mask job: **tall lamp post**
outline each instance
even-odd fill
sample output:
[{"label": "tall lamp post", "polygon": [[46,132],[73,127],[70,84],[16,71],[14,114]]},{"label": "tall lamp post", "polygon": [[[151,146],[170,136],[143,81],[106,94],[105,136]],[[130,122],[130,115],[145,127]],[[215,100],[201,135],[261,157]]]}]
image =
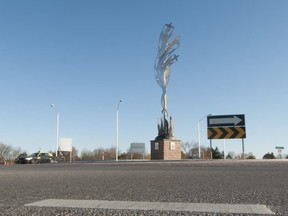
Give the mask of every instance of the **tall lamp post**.
[{"label": "tall lamp post", "polygon": [[59,137],[59,114],[58,110],[57,110],[55,105],[53,104],[51,104],[51,106],[56,112],[56,158],[58,155],[58,151]]},{"label": "tall lamp post", "polygon": [[118,126],[119,121],[118,120],[118,115],[119,111],[120,103],[124,101],[121,99],[120,99],[118,103],[116,114],[116,161],[118,161],[118,147],[119,149],[118,144],[119,146],[118,140],[119,142],[118,137],[119,133]]},{"label": "tall lamp post", "polygon": [[198,121],[198,155],[200,159],[201,157],[201,152],[200,151],[201,147],[201,143],[200,130],[200,123],[205,117],[210,116],[212,115],[210,114],[204,116],[199,120]]}]

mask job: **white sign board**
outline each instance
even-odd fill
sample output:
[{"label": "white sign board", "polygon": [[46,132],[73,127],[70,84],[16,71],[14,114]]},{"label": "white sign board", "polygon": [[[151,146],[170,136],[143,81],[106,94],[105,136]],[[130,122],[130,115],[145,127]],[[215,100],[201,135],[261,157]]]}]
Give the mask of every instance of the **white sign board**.
[{"label": "white sign board", "polygon": [[144,154],[145,152],[145,143],[131,143],[131,153],[137,153]]},{"label": "white sign board", "polygon": [[72,152],[72,138],[60,138],[59,146],[59,150],[62,151]]}]

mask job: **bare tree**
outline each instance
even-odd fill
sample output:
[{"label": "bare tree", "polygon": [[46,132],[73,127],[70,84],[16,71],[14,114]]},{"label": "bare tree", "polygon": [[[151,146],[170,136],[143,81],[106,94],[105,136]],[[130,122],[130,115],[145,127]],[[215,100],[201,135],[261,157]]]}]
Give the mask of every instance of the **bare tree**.
[{"label": "bare tree", "polygon": [[110,148],[105,149],[103,148],[99,148],[95,149],[92,151],[85,149],[81,152],[81,159],[86,161],[97,160],[114,160],[116,155],[116,148],[112,147]]},{"label": "bare tree", "polygon": [[11,147],[13,146],[7,145],[1,142],[0,145],[0,162],[3,163],[5,161],[11,161],[15,160],[17,156],[21,153],[22,153],[22,151],[20,147],[16,148]]},{"label": "bare tree", "polygon": [[0,143],[0,162],[2,162],[2,163],[6,160],[10,159],[10,156],[12,148],[10,145],[7,145],[3,143]]},{"label": "bare tree", "polygon": [[95,160],[105,160],[106,157],[107,159],[107,154],[105,158],[105,149],[103,148],[97,148],[99,149],[94,149],[94,152],[93,150]]},{"label": "bare tree", "polygon": [[78,155],[78,150],[74,147],[72,147],[72,157],[73,161],[77,161],[80,160],[79,156]]},{"label": "bare tree", "polygon": [[17,156],[21,154],[22,153],[24,153],[21,149],[20,147],[16,148],[11,148],[10,155],[9,153],[8,159],[11,160],[15,160]]},{"label": "bare tree", "polygon": [[81,153],[81,156],[80,156],[82,160],[89,161],[89,160],[93,160],[93,153],[90,151],[86,149],[83,149]]},{"label": "bare tree", "polygon": [[108,149],[105,149],[105,155],[104,153],[105,157],[105,161],[107,158],[107,160],[111,160],[115,159],[116,153],[116,148],[114,147],[112,147]]},{"label": "bare tree", "polygon": [[190,142],[181,143],[182,150],[186,157],[186,158],[191,157],[198,156],[198,150],[199,152],[198,146],[198,142],[194,141]]},{"label": "bare tree", "polygon": [[211,149],[208,147],[201,147],[201,159],[211,159]]},{"label": "bare tree", "polygon": [[187,156],[191,148],[192,148],[191,143],[187,142],[183,143],[185,142],[182,142],[181,145],[182,150],[186,156]]}]

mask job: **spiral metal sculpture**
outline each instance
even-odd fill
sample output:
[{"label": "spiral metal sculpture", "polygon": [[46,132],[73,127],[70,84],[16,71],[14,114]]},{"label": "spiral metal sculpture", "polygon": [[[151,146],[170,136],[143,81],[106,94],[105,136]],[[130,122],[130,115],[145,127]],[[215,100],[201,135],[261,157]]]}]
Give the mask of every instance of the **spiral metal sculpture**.
[{"label": "spiral metal sculpture", "polygon": [[158,53],[155,62],[154,66],[155,72],[155,77],[157,82],[162,89],[162,95],[161,99],[162,107],[162,112],[167,118],[167,89],[170,77],[170,66],[175,63],[178,59],[179,55],[173,54],[180,45],[179,39],[173,35],[174,26],[173,26],[171,22],[170,24],[165,24],[160,34],[158,48]]},{"label": "spiral metal sculpture", "polygon": [[179,39],[173,35],[174,26],[170,23],[164,25],[159,37],[158,49],[158,53],[155,61],[154,68],[154,72],[155,78],[162,90],[161,102],[162,106],[163,119],[159,125],[158,123],[158,136],[168,136],[168,135],[172,136],[173,130],[173,124],[171,116],[170,118],[170,127],[168,123],[167,100],[167,89],[170,77],[171,69],[170,71],[170,66],[175,63],[178,59],[179,55],[173,54],[180,45]]}]

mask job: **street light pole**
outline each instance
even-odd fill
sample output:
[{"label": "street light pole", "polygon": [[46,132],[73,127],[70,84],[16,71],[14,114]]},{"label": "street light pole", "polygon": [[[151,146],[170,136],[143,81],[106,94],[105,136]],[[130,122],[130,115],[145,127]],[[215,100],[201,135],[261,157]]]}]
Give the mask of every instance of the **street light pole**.
[{"label": "street light pole", "polygon": [[118,138],[119,134],[119,128],[118,130],[119,125],[118,127],[119,121],[118,122],[119,111],[120,103],[124,101],[121,99],[120,99],[118,103],[117,109],[116,112],[116,161],[118,161],[118,156],[119,140],[119,136]]},{"label": "street light pole", "polygon": [[56,110],[56,155],[55,153],[56,157],[58,156],[58,152],[59,138],[59,113],[56,108],[54,104],[51,104],[51,107],[54,108],[55,112]]},{"label": "street light pole", "polygon": [[200,150],[201,148],[201,144],[200,129],[200,122],[206,117],[212,115],[210,114],[204,116],[199,120],[198,121],[198,154],[199,158],[201,158],[201,154]]}]

